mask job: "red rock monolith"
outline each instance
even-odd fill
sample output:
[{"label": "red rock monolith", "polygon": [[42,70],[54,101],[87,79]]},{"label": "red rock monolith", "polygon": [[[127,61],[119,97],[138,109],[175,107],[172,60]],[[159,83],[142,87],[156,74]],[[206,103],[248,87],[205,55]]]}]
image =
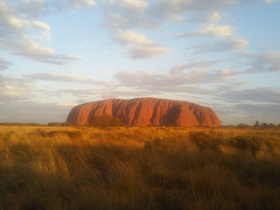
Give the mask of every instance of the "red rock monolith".
[{"label": "red rock monolith", "polygon": [[212,109],[192,103],[183,101],[152,98],[136,98],[131,100],[119,99],[111,99],[87,103],[73,107],[68,116],[67,121],[68,122],[81,125],[90,125],[91,119],[95,116],[106,114],[119,118],[123,124],[133,126],[147,126],[151,125],[156,126],[207,126],[216,127],[221,125],[221,121]]}]

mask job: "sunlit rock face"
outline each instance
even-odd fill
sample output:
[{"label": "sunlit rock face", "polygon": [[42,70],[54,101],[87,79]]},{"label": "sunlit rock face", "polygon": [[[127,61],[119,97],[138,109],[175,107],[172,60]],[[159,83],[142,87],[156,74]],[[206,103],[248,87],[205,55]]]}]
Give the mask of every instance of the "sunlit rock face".
[{"label": "sunlit rock face", "polygon": [[150,98],[136,98],[131,100],[117,99],[111,99],[87,103],[73,107],[68,116],[67,122],[83,125],[90,125],[91,119],[95,116],[106,114],[119,118],[123,124],[133,126],[147,126],[151,125],[156,126],[209,126],[213,127],[220,126],[221,122],[215,112],[210,108],[198,105],[193,103],[182,101],[164,99]]}]

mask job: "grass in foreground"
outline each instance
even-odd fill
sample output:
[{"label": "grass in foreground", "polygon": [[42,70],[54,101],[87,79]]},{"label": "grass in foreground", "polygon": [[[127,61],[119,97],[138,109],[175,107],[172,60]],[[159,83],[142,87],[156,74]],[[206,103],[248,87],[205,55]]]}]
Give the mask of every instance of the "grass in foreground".
[{"label": "grass in foreground", "polygon": [[280,129],[233,129],[219,128],[215,129],[199,128],[113,128],[101,129],[84,127],[78,128],[68,127],[18,126],[0,126],[0,209],[125,209],[235,209],[280,209]]}]

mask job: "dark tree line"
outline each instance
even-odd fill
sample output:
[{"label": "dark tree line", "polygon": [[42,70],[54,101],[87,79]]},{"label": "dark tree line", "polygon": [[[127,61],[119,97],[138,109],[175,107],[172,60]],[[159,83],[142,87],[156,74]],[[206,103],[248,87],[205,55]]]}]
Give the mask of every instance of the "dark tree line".
[{"label": "dark tree line", "polygon": [[278,128],[276,127],[280,128],[280,122],[278,125],[271,123],[267,123],[263,122],[261,123],[258,121],[257,120],[253,126],[252,126],[248,124],[242,123],[238,124],[237,127],[249,127],[264,128]]}]

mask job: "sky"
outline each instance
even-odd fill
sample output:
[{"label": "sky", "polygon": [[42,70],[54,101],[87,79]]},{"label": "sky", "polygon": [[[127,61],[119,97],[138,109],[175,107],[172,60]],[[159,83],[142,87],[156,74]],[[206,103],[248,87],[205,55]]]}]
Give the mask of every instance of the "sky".
[{"label": "sky", "polygon": [[133,98],[150,97],[187,101],[212,108],[217,114],[224,125],[234,125],[244,123],[253,125],[255,121],[280,124],[280,34],[280,2],[276,0],[110,0],[0,0],[0,122],[31,122],[35,123],[64,122],[70,110],[75,105],[112,98],[129,99]]}]

